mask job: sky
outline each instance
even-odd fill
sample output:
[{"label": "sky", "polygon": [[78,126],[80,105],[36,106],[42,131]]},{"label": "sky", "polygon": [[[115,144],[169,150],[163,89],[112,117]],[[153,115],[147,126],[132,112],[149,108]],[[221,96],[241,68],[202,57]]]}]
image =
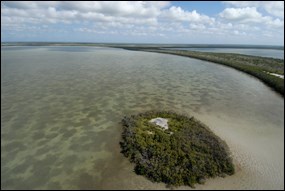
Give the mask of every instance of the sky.
[{"label": "sky", "polygon": [[159,43],[168,44],[172,43],[187,44],[243,44],[266,45],[280,45],[284,46],[284,1],[188,1],[149,1],[145,2],[141,1],[71,1],[1,1],[1,42],[24,42],[28,41],[51,42],[80,42],[115,43]]}]

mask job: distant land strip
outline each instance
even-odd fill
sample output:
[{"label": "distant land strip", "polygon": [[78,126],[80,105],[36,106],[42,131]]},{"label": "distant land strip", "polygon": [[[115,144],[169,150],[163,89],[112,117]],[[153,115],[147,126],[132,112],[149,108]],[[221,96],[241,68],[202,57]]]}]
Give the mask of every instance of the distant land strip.
[{"label": "distant land strip", "polygon": [[250,49],[254,48],[255,49],[267,49],[280,50],[284,50],[284,46],[272,45],[254,45],[232,44],[164,44],[142,43],[102,43],[80,42],[1,42],[1,46],[95,46],[106,47],[127,48],[235,48]]}]

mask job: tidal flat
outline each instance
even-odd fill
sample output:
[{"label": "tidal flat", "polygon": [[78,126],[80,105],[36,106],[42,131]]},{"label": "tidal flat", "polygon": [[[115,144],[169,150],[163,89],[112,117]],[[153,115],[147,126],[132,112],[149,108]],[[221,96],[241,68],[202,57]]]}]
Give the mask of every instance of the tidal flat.
[{"label": "tidal flat", "polygon": [[[196,189],[284,189],[284,98],[256,79],[246,74],[224,66],[204,61],[172,55],[107,48],[81,47],[35,47],[29,48],[1,47],[1,189],[167,189],[163,183],[153,183],[145,178],[134,173],[132,164],[121,154],[119,145],[122,129],[120,123],[123,116],[153,110],[171,110],[192,115],[210,127],[212,131],[227,143],[232,153],[233,161],[236,167],[236,173],[231,177],[210,179],[203,185],[197,185]],[[191,189],[183,186],[176,189]]]}]

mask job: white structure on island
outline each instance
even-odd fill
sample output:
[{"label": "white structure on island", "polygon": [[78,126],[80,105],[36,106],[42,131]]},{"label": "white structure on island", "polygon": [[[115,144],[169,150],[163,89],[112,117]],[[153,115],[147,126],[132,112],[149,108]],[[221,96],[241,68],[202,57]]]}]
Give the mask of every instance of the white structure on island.
[{"label": "white structure on island", "polygon": [[271,75],[284,79],[284,75],[282,75],[274,73],[266,72],[267,74]]},{"label": "white structure on island", "polygon": [[162,118],[153,118],[155,119],[151,119],[149,122],[153,123],[161,127],[163,130],[167,130],[168,128],[168,119]]}]

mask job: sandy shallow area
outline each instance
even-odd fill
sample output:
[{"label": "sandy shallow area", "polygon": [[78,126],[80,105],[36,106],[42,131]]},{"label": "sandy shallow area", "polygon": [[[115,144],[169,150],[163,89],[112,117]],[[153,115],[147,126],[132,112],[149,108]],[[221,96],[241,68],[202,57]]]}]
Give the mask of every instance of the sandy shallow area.
[{"label": "sandy shallow area", "polygon": [[[207,115],[194,115],[206,123],[211,122],[211,128],[214,132],[216,134],[226,141],[231,151],[235,166],[236,172],[234,175],[223,178],[219,177],[212,179],[208,179],[204,185],[196,184],[195,189],[207,190],[210,189],[220,190],[235,189],[284,189],[284,141],[284,129],[276,129],[272,131],[271,127],[260,124],[260,129],[256,130],[251,127],[248,127],[249,123],[241,122],[237,124],[233,124],[234,120],[230,121],[222,120],[219,118]],[[132,177],[129,173],[134,167],[122,159],[117,175],[109,174],[106,179],[101,182],[103,184],[98,188],[117,189],[115,188],[130,189],[170,189],[161,183],[152,183],[141,176]],[[188,190],[192,188],[185,186],[174,188],[176,190]],[[125,180],[118,179],[118,176],[124,176]],[[112,184],[108,184],[108,182],[112,182]]]},{"label": "sandy shallow area", "polygon": [[272,127],[261,124],[256,124],[257,129],[252,129],[247,122],[240,122],[233,125],[233,121],[221,121],[216,119],[204,117],[200,116],[201,120],[206,121],[211,121],[211,125],[216,134],[225,140],[229,146],[233,157],[236,169],[235,175],[224,178],[216,178],[208,181],[205,185],[196,187],[200,189],[276,189],[280,189],[284,188],[284,170],[279,170],[284,168],[284,140],[284,129],[271,129]]}]

